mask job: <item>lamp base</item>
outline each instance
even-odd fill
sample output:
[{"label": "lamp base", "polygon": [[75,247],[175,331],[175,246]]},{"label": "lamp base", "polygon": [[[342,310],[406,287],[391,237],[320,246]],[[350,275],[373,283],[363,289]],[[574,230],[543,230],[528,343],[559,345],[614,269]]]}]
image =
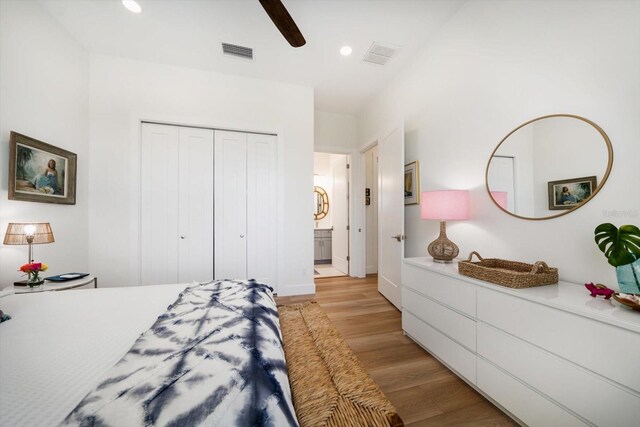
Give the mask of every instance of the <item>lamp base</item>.
[{"label": "lamp base", "polygon": [[458,256],[459,252],[458,246],[447,238],[446,233],[446,221],[440,221],[440,233],[437,239],[430,243],[427,248],[428,252],[433,258],[435,262],[446,263],[450,263]]}]

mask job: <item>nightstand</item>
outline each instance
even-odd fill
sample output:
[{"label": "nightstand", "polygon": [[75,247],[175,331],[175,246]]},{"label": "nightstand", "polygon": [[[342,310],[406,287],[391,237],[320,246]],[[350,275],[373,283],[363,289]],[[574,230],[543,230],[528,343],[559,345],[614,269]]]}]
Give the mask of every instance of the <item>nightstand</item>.
[{"label": "nightstand", "polygon": [[65,282],[59,282],[45,281],[43,285],[37,289],[32,290],[27,286],[13,286],[8,288],[13,288],[15,294],[24,294],[41,292],[52,291],[58,291],[74,289],[82,289],[97,288],[98,281],[96,276],[87,276],[82,278],[74,280],[70,280]]}]

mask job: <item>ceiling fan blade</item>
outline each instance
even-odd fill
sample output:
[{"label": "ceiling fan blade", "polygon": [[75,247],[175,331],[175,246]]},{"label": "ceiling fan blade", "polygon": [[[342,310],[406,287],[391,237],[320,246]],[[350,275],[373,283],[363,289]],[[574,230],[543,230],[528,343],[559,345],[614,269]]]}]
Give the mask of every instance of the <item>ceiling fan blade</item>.
[{"label": "ceiling fan blade", "polygon": [[306,44],[306,41],[293,19],[283,4],[281,0],[259,0],[259,1],[275,25],[292,47],[300,47]]}]

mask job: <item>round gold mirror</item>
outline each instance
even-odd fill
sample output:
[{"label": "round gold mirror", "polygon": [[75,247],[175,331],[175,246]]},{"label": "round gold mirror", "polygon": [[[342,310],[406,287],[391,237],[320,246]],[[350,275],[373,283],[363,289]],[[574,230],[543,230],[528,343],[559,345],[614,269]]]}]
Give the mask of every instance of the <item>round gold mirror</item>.
[{"label": "round gold mirror", "polygon": [[314,214],[314,219],[319,220],[323,218],[328,214],[329,208],[329,201],[327,192],[323,188],[318,186],[314,186],[314,203],[315,207]]},{"label": "round gold mirror", "polygon": [[611,143],[603,129],[593,122],[585,118],[567,114],[554,114],[533,119],[519,126],[504,137],[492,153],[486,168],[486,188],[493,202],[502,210],[514,216],[524,219],[538,220],[554,218],[567,214],[583,206],[595,196],[605,183],[610,173],[613,159],[613,151]]}]

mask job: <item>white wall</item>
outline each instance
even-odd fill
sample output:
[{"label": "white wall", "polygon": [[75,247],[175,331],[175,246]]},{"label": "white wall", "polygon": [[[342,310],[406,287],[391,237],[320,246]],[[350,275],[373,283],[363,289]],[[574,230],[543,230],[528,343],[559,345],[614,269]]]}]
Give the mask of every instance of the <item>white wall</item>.
[{"label": "white wall", "polygon": [[339,113],[335,113],[320,111],[315,111],[314,144],[316,151],[331,152],[335,151],[343,153],[347,150],[355,150],[358,142],[357,119],[354,115]]},{"label": "white wall", "polygon": [[[88,211],[89,133],[88,128],[89,64],[88,53],[39,6],[31,2],[2,0],[0,4],[0,172],[0,230],[3,239],[8,222],[50,222],[56,241],[52,244],[34,246],[34,260],[47,263],[50,268],[46,275],[75,271],[90,272],[88,253]],[[76,153],[78,158],[76,205],[66,205],[13,201],[7,199],[10,131],[15,131]],[[27,246],[2,246],[0,248],[0,288],[22,279],[16,269],[27,261]]]},{"label": "white wall", "polygon": [[90,127],[92,168],[90,177],[91,205],[89,214],[91,229],[105,231],[92,234],[90,246],[91,270],[100,276],[101,285],[108,286],[135,284],[139,281],[139,246],[138,242],[139,194],[139,120],[147,120],[278,134],[279,189],[278,212],[279,223],[278,244],[278,291],[281,295],[314,292],[313,278],[313,218],[310,212],[310,190],[313,184],[313,136],[314,129],[313,92],[311,88],[296,86],[93,54],[90,58],[90,78],[91,97]]},{"label": "white wall", "polygon": [[[615,286],[615,273],[593,242],[593,230],[599,223],[610,222],[617,224],[640,223],[640,167],[640,120],[640,1],[472,1],[466,3],[408,68],[394,79],[362,114],[360,146],[368,145],[384,130],[401,121],[405,123],[407,145],[413,144],[421,165],[421,190],[458,188],[471,190],[471,220],[448,224],[448,236],[460,246],[462,256],[475,249],[487,257],[499,257],[532,262],[541,259],[558,268],[562,279],[581,283],[593,281]],[[595,121],[607,132],[613,144],[615,158],[611,175],[603,190],[588,204],[569,215],[546,221],[528,221],[511,217],[494,206],[484,188],[484,174],[487,161],[496,144],[514,127],[532,118],[560,112],[577,114]],[[416,208],[406,224],[407,243],[406,256],[426,256],[425,246],[438,235],[438,222],[422,221]]]}]

